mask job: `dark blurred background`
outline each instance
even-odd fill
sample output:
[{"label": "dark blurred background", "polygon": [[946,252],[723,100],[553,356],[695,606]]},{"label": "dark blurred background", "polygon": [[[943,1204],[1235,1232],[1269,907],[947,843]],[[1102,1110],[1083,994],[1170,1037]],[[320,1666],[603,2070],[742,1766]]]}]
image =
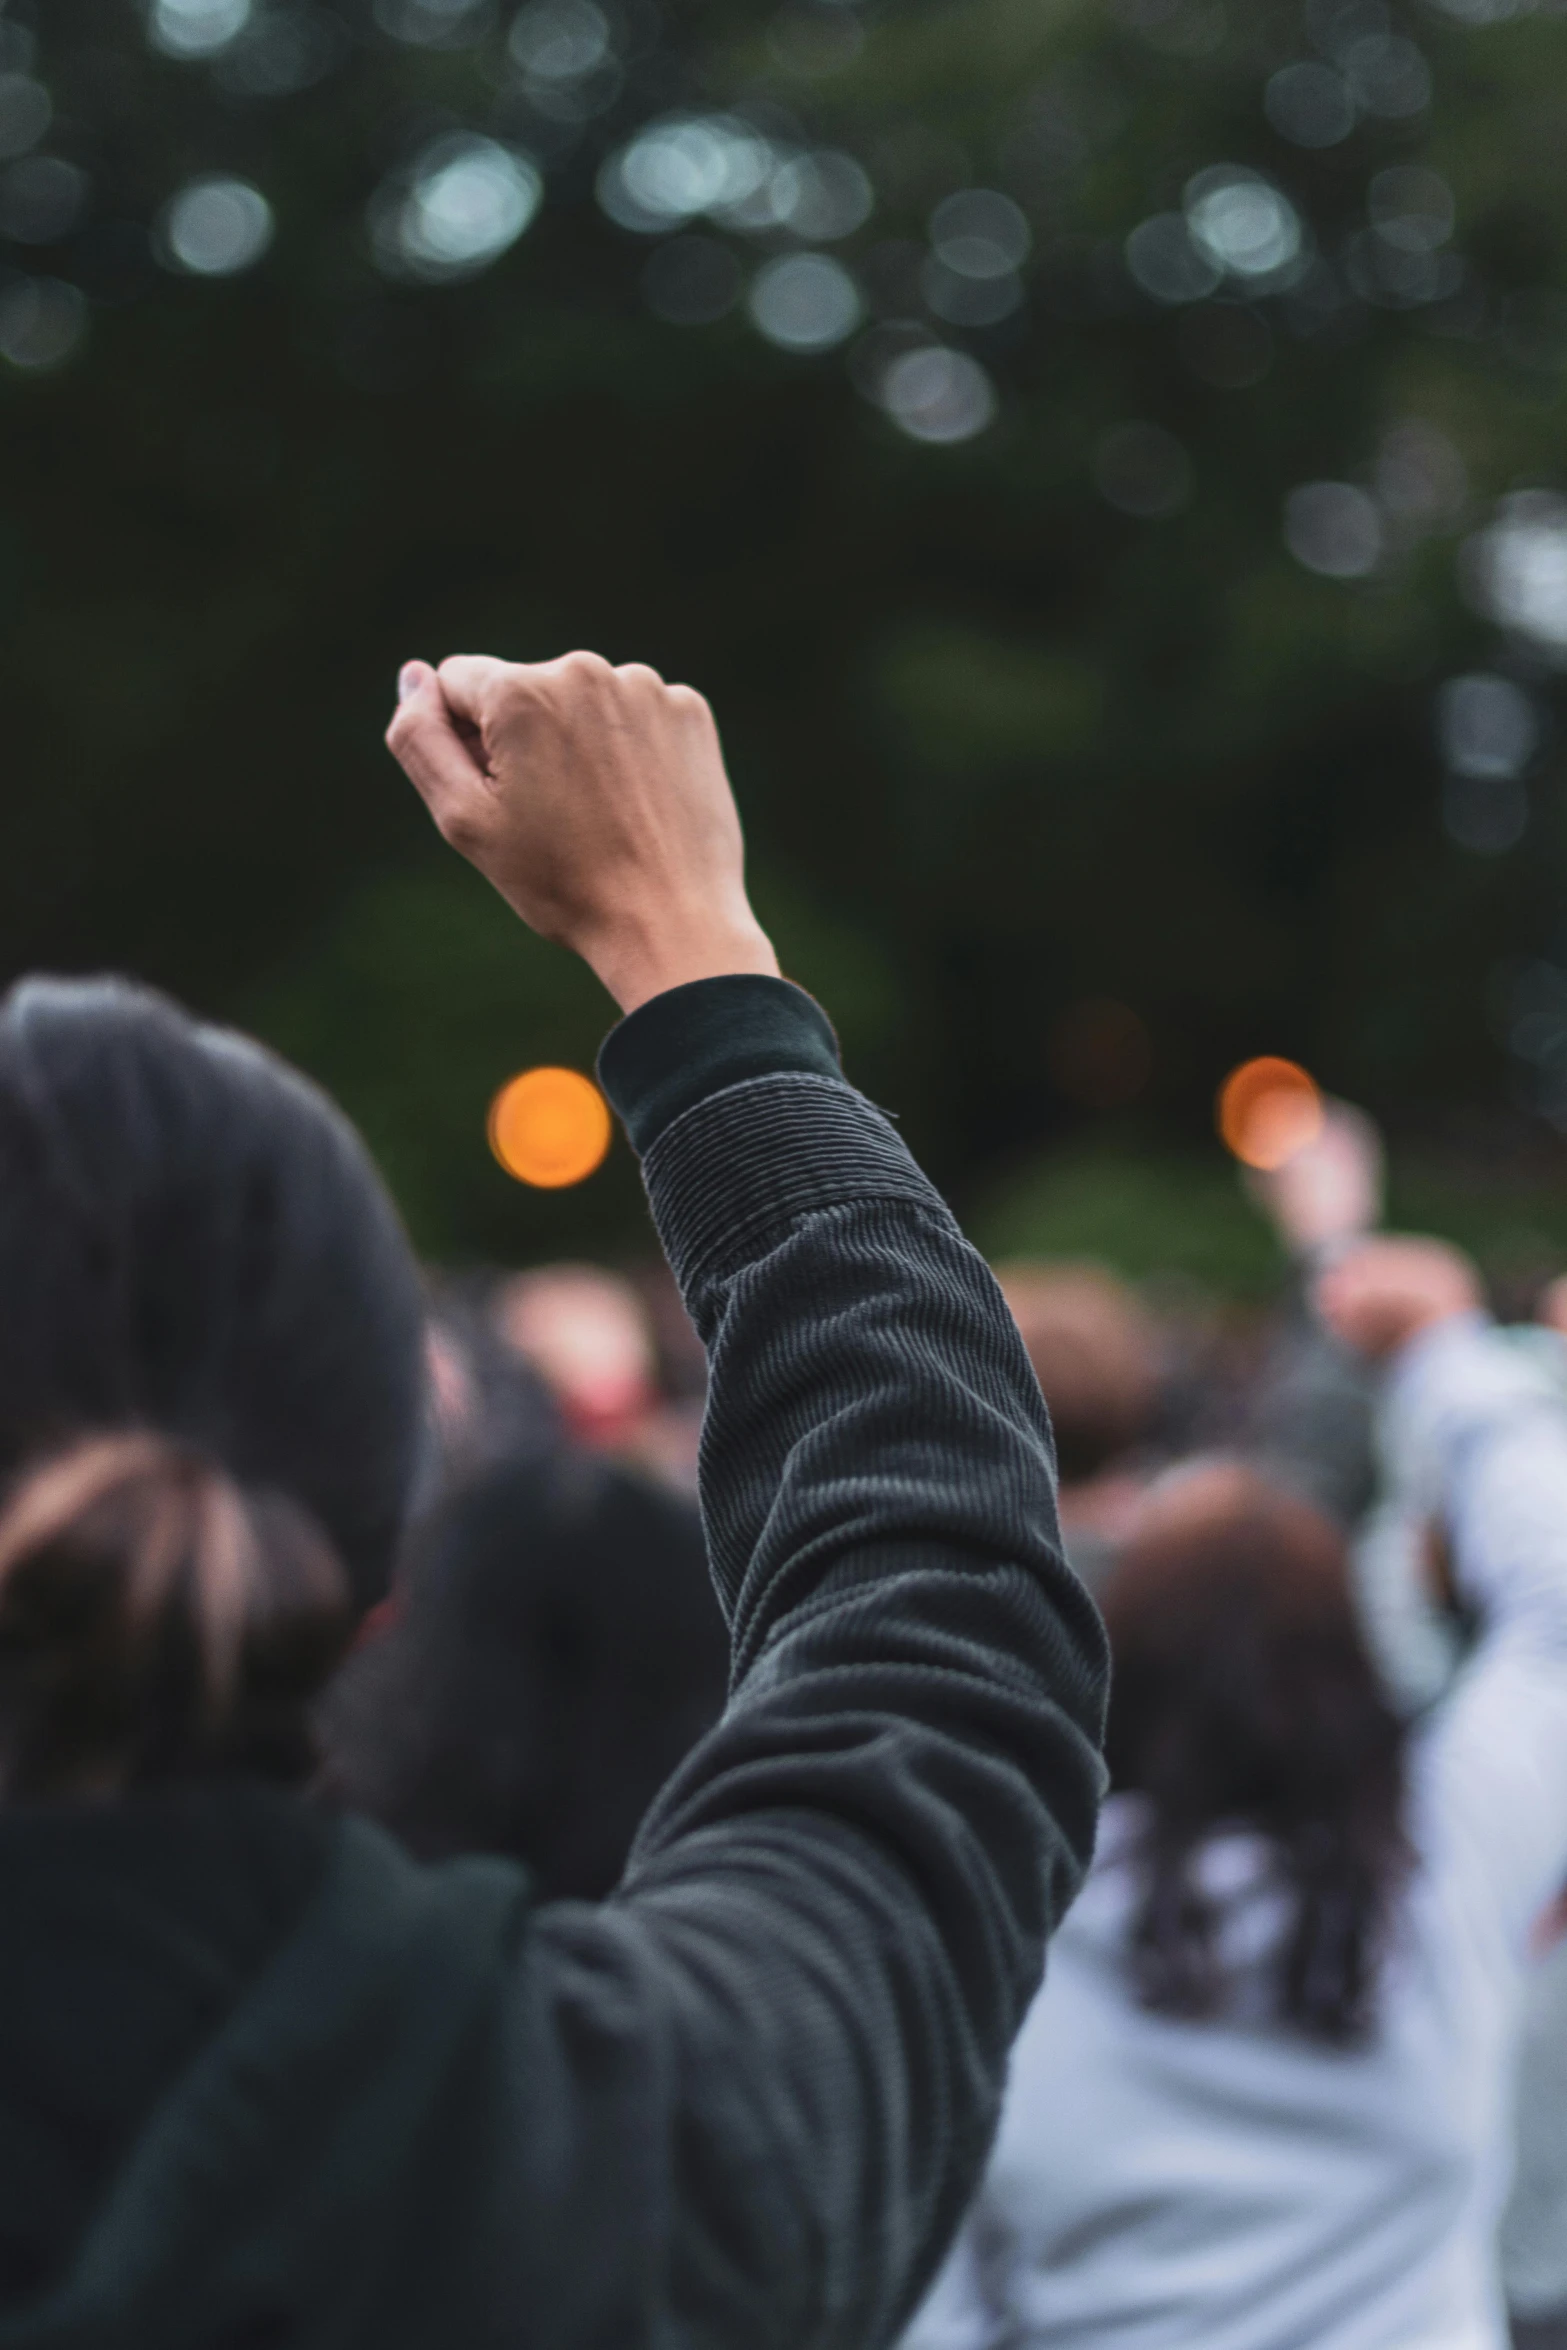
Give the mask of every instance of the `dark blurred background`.
[{"label": "dark blurred background", "polygon": [[1241,1291],[1270,1278],[1270,1241],[1243,1218],[1211,1125],[1215,1084],[1247,1054],[1284,1052],[1383,1118],[1393,1141],[1394,1213],[1452,1231],[1521,1280],[1567,1249],[1567,985],[1560,718],[1567,653],[1567,12],[1512,0],[788,0],[780,10],[704,0],[0,0],[0,649],[5,681],[5,967],[128,967],[268,1036],[331,1085],[369,1132],[425,1251],[455,1261],[639,1247],[638,1191],[625,1147],[576,1191],[529,1194],[484,1149],[484,1108],[504,1077],[537,1060],[587,1065],[610,1008],[590,978],[530,939],[439,842],[379,743],[400,659],[475,648],[531,659],[584,643],[700,684],[716,704],[748,825],[757,898],[792,971],[830,1004],[851,1062],[993,1247],[1084,1250]]}]

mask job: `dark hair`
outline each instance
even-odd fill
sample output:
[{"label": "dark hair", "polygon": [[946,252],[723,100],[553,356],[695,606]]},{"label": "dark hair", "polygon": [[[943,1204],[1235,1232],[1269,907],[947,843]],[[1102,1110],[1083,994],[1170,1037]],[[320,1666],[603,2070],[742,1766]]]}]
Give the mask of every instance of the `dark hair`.
[{"label": "dark hair", "polygon": [[1376,1974],[1391,1906],[1407,1868],[1401,1731],[1364,1648],[1353,1607],[1344,1539],[1312,1506],[1241,1466],[1213,1466],[1175,1480],[1149,1503],[1102,1593],[1114,1663],[1107,1750],[1113,1786],[1143,1796],[1148,1815],[1136,1856],[1140,1887],[1130,1952],[1142,2000],[1154,2010],[1195,2018],[1221,2012],[1230,1991],[1218,1953],[1219,1906],[1200,1881],[1199,1850],[1222,1827],[1252,1828],[1269,1840],[1288,1907],[1272,1988],[1276,2016],[1310,2036],[1345,2045],[1364,2035],[1373,2017]]},{"label": "dark hair", "polygon": [[181,1440],[247,1487],[281,1493],[317,1519],[346,1571],[353,1603],[363,1609],[384,1591],[416,1467],[423,1401],[417,1273],[394,1210],[351,1126],[322,1094],[256,1043],[195,1021],[169,1000],[123,980],[29,979],[0,1001],[0,1475],[92,1431],[151,1428]]},{"label": "dark hair", "polygon": [[617,1883],[642,1815],[669,1774],[724,1707],[729,1652],[695,1509],[681,1497],[599,1456],[564,1446],[548,1456],[491,1472],[437,1508],[414,1535],[396,1610],[350,1660],[321,1709],[328,1791],[383,1820],[424,1858],[471,1850],[503,1852],[527,1862],[542,1895],[600,1898]]},{"label": "dark hair", "polygon": [[162,1437],[124,1434],[89,1439],[24,1474],[0,1517],[0,1794],[9,1799],[99,1793],[232,1769],[294,1779],[313,1760],[307,1705],[342,1654],[352,1622],[344,1573],[313,1518],[278,1494],[245,1495],[209,1462]]}]

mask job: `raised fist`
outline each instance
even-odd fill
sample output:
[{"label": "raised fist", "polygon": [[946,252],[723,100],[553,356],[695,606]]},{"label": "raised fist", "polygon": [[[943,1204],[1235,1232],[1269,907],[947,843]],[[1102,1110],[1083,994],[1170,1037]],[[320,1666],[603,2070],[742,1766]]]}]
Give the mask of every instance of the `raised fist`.
[{"label": "raised fist", "polygon": [[1403,1236],[1371,1237],[1350,1248],[1321,1274],[1315,1286],[1315,1303],[1325,1322],[1345,1342],[1373,1358],[1388,1355],[1433,1324],[1479,1308],[1483,1298],[1476,1267],[1459,1250],[1441,1240]]},{"label": "raised fist", "polygon": [[544,664],[515,664],[480,655],[405,664],[386,742],[423,797],[444,837],[486,876],[530,927],[580,953],[627,1012],[657,992],[688,980],[734,972],[777,973],[778,961],[745,896],[741,829],[711,712],[703,697],[639,664],[616,668],[594,653],[574,652]]}]

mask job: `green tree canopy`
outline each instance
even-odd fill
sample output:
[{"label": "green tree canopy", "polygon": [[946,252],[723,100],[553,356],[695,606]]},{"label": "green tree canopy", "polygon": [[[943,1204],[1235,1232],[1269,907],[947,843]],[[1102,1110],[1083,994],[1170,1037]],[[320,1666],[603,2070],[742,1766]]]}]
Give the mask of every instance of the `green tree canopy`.
[{"label": "green tree canopy", "polygon": [[1520,1148],[1567,1117],[1567,939],[1561,935],[1555,717],[1567,644],[1567,299],[1560,158],[1567,129],[1567,20],[1513,0],[1115,0],[789,0],[777,11],[693,0],[337,0],[6,0],[0,11],[0,633],[9,713],[0,905],[8,966],[124,964],[271,1035],[335,1086],[383,1151],[425,1245],[454,1253],[610,1243],[637,1211],[623,1162],[569,1201],[525,1201],[482,1156],[488,1092],[528,1059],[586,1059],[609,1006],[560,958],[524,942],[440,846],[378,744],[398,660],[470,646],[540,657],[581,641],[699,682],[719,709],[766,901],[792,967],[840,1016],[858,1073],[961,1192],[1046,1142],[1196,1144],[1222,1071],[1250,1051],[1284,1051],[1412,1131],[1469,1111],[1514,1118]]}]

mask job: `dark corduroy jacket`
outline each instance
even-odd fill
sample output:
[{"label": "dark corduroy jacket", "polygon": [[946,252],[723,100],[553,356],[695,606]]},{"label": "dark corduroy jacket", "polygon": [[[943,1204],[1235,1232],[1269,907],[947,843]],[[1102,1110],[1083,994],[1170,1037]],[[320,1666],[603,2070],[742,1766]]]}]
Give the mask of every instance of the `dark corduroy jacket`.
[{"label": "dark corduroy jacket", "polygon": [[1047,1428],[1035,1382],[993,1283],[887,1122],[840,1079],[821,1014],[783,982],[730,979],[659,997],[610,1038],[603,1074],[641,1150],[656,1223],[712,1360],[702,1482],[709,1547],[735,1646],[732,1705],[653,1808],[620,1891],[607,1904],[531,1907],[522,1872],[492,1860],[419,1867],[378,1831],[276,1790],[210,1787],[109,1805],[0,1813],[0,2350],[636,2350],[680,2344],[870,2350],[892,2338],[943,2248],[987,2151],[1011,2039],[1037,1982],[1045,1939],[1087,1864],[1097,1800],[1105,1659],[1097,1621],[1060,1556]]}]

